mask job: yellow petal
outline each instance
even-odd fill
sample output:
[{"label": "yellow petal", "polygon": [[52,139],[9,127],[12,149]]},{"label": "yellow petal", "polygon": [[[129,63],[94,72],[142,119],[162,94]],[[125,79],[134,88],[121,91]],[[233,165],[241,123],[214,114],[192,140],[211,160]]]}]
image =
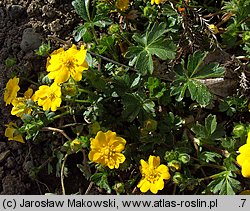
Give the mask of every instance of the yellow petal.
[{"label": "yellow petal", "polygon": [[152,193],[157,194],[159,189],[158,188],[156,184],[152,184],[151,182],[150,190]]},{"label": "yellow petal", "polygon": [[148,160],[149,166],[152,167],[157,168],[160,164],[160,158],[161,157],[157,156],[158,157],[150,155],[150,156]]},{"label": "yellow petal", "polygon": [[30,99],[33,93],[33,90],[31,88],[27,88],[29,89],[24,93],[24,97],[27,99]]},{"label": "yellow petal", "polygon": [[243,177],[247,177],[245,178],[250,177],[250,159],[247,160],[246,159],[242,166],[242,173]]},{"label": "yellow petal", "polygon": [[150,182],[145,179],[142,179],[137,186],[138,187],[140,188],[140,191],[144,193],[148,191],[149,190],[151,185]]},{"label": "yellow petal", "polygon": [[148,169],[149,167],[148,163],[142,159],[141,158],[140,163],[142,167],[142,169]]},{"label": "yellow petal", "polygon": [[246,144],[250,144],[250,132],[249,130],[247,139]]},{"label": "yellow petal", "polygon": [[107,146],[108,144],[106,139],[106,135],[101,131],[99,131],[96,136],[95,139],[98,140],[99,144],[102,146]]},{"label": "yellow petal", "polygon": [[60,84],[65,82],[69,79],[70,75],[70,73],[68,69],[69,68],[63,67],[62,67],[58,73],[57,71],[57,74],[55,78],[55,83]]},{"label": "yellow petal", "polygon": [[250,144],[245,144],[243,145],[239,148],[239,152],[241,153],[245,153],[243,154],[248,153],[250,154]]}]

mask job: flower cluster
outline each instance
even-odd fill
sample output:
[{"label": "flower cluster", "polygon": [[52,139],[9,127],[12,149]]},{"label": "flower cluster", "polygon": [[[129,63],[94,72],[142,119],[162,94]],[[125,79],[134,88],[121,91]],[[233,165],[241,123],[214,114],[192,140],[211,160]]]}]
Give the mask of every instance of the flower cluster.
[{"label": "flower cluster", "polygon": [[238,163],[241,167],[242,168],[241,170],[243,177],[250,177],[250,132],[248,132],[248,136],[246,144],[240,147],[239,150],[240,154],[238,155],[236,159]]}]

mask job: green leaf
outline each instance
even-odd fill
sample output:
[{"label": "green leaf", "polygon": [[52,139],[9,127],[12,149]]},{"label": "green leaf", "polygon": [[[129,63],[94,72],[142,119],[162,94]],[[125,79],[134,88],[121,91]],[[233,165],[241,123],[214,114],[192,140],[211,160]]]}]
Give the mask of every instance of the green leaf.
[{"label": "green leaf", "polygon": [[224,74],[225,70],[222,66],[221,68],[218,63],[212,63],[205,65],[198,69],[196,73],[193,76],[193,78],[199,79],[210,78],[222,77]]},{"label": "green leaf", "polygon": [[180,102],[184,97],[185,95],[186,90],[188,86],[188,85],[189,84],[185,83],[181,86],[176,87],[172,86],[171,89],[171,96],[175,96],[176,94],[176,101]]},{"label": "green leaf", "polygon": [[199,155],[199,159],[202,161],[206,162],[207,163],[212,162],[216,163],[218,160],[215,159],[217,158],[221,158],[223,157],[219,154],[214,152],[205,151],[203,152]]},{"label": "green leaf", "polygon": [[155,108],[155,103],[151,100],[150,99],[146,99],[143,103],[143,109],[148,113],[154,113],[155,111],[154,106]]},{"label": "green leaf", "polygon": [[196,101],[203,107],[209,105],[213,98],[213,96],[209,91],[207,87],[200,82],[195,80],[189,80],[187,84],[188,85],[188,89],[191,95],[191,99]]},{"label": "green leaf", "polygon": [[202,63],[207,55],[207,52],[196,51],[193,55],[189,55],[188,59],[187,68],[187,72],[189,77],[191,77],[195,74],[199,67]]},{"label": "green leaf", "polygon": [[138,116],[140,112],[145,112],[150,114],[154,116],[155,114],[155,108],[154,110],[155,105],[153,101],[149,99],[146,98],[146,96],[141,96],[137,93],[129,94],[131,93],[126,93],[126,94],[122,96],[122,102],[124,106],[122,114],[122,117],[130,122],[131,122]]},{"label": "green leaf", "polygon": [[218,177],[208,184],[208,189],[212,191],[214,194],[227,195],[235,195],[236,191],[240,190],[240,182],[233,178],[235,176],[230,172],[232,171],[225,171],[218,174]]},{"label": "green leaf", "polygon": [[131,122],[136,118],[139,113],[141,109],[140,99],[136,96],[132,94],[125,94],[123,97],[122,102],[123,100],[124,109],[122,113],[122,115],[124,119],[128,119],[129,122]]},{"label": "green leaf", "polygon": [[95,184],[101,188],[105,189],[109,195],[111,192],[111,188],[108,182],[108,177],[106,173],[96,173],[94,174],[90,177],[90,180],[94,182]]},{"label": "green leaf", "polygon": [[90,1],[88,0],[74,0],[72,3],[73,6],[76,11],[77,14],[82,18],[84,18],[82,19],[89,22],[91,21],[89,13],[89,5]]},{"label": "green leaf", "polygon": [[199,103],[201,107],[205,107],[209,105],[213,100],[213,96],[205,85],[200,82],[199,79],[209,78],[214,77],[221,77],[224,73],[224,68],[220,67],[217,63],[204,64],[204,60],[208,53],[204,52],[196,51],[193,55],[189,55],[187,65],[183,60],[178,64],[174,68],[176,73],[176,77],[171,88],[171,95],[176,95],[176,101],[180,101],[184,98],[187,86],[191,97],[191,99]]},{"label": "green leaf", "polygon": [[158,57],[163,60],[172,59],[174,59],[176,51],[176,46],[171,39],[167,39],[163,36],[166,32],[166,25],[165,23],[161,23],[159,24],[155,23],[152,27],[152,28],[147,30],[145,34],[141,35],[136,34],[132,37],[137,44],[138,45],[129,47],[128,51],[125,56],[130,59],[130,63],[134,62],[135,66],[139,73],[145,75],[148,73],[152,74],[154,69],[153,64],[153,57],[154,55]]},{"label": "green leaf", "polygon": [[142,75],[146,75],[148,71],[151,75],[153,72],[153,62],[152,55],[147,52],[148,51],[142,50],[144,51],[141,51],[137,57],[135,65],[136,69],[140,70],[139,71]]},{"label": "green leaf", "polygon": [[[153,44],[148,45],[149,47],[147,48],[148,52],[149,52],[153,55],[155,55],[161,59],[164,60],[170,59],[174,59],[175,58],[176,50],[176,45],[170,40],[164,39],[166,40],[160,40],[156,42],[151,43]],[[167,48],[165,47],[168,46]]]},{"label": "green leaf", "polygon": [[206,130],[208,133],[209,134],[213,134],[215,131],[217,127],[216,115],[213,115],[209,114],[207,118],[205,120],[205,126]]}]

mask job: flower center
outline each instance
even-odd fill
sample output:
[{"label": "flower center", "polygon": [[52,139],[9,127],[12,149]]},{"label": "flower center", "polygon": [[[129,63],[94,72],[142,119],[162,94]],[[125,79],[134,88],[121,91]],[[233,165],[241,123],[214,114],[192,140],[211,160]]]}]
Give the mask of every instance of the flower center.
[{"label": "flower center", "polygon": [[152,183],[154,183],[159,180],[160,176],[160,172],[159,172],[153,167],[149,167],[148,171],[145,175],[145,178]]},{"label": "flower center", "polygon": [[109,158],[114,156],[115,152],[112,148],[113,147],[108,146],[106,146],[101,149],[101,153],[104,159],[109,159]]}]

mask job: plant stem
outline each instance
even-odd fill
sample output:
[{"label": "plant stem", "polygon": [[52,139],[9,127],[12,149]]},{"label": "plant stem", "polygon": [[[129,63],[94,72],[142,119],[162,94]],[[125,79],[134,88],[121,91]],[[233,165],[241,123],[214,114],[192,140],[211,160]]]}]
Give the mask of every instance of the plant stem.
[{"label": "plant stem", "polygon": [[62,193],[64,195],[66,195],[65,191],[64,182],[64,169],[65,165],[68,155],[69,154],[66,154],[63,159],[63,162],[61,168],[61,174],[60,172],[61,179]]},{"label": "plant stem", "polygon": [[88,52],[92,55],[100,58],[107,61],[112,63],[123,67],[128,68],[135,71],[135,69],[129,66],[122,64],[111,59],[101,55],[95,53],[88,50]]},{"label": "plant stem", "polygon": [[58,118],[62,117],[68,114],[71,114],[69,113],[71,112],[67,111],[63,113],[55,116],[51,118],[54,120]]},{"label": "plant stem", "polygon": [[49,127],[44,127],[40,130],[43,131],[49,131],[58,132],[62,134],[66,139],[71,140],[71,138],[64,132],[65,131],[57,128]]},{"label": "plant stem", "polygon": [[92,93],[90,91],[85,89],[79,88],[78,87],[78,91],[84,93],[89,93],[87,94]]}]

